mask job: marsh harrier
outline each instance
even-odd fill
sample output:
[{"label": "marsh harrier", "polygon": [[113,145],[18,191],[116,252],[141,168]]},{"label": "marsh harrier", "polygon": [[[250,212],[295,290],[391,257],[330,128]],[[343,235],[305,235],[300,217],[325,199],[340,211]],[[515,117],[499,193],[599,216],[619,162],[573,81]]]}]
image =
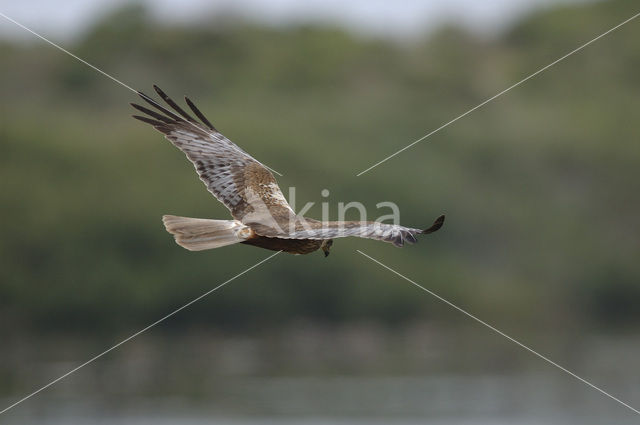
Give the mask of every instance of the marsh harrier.
[{"label": "marsh harrier", "polygon": [[138,92],[141,98],[156,110],[151,109],[135,104],[131,105],[146,116],[133,115],[133,117],[151,125],[181,150],[194,165],[200,178],[212,194],[229,209],[234,220],[222,220],[191,218],[168,215],[163,216],[163,222],[168,232],[173,234],[177,243],[188,250],[198,251],[240,243],[296,254],[306,254],[321,248],[327,257],[334,238],[352,236],[381,240],[402,248],[404,242],[415,243],[417,235],[431,233],[438,230],[444,223],[444,214],[437,218],[431,227],[425,230],[367,221],[332,221],[324,222],[296,215],[282,193],[273,175],[267,168],[220,133],[186,96],[186,104],[200,121],[192,117],[154,84],[155,91],[172,110],[160,104],[142,92]]}]

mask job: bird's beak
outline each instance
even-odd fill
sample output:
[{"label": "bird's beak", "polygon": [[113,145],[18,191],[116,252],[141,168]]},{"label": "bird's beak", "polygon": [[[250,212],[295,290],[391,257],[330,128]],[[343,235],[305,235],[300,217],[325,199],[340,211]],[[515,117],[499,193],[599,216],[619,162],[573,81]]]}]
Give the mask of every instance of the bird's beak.
[{"label": "bird's beak", "polygon": [[330,253],[328,249],[322,251],[324,251],[324,254],[325,258],[329,256],[329,252]]}]

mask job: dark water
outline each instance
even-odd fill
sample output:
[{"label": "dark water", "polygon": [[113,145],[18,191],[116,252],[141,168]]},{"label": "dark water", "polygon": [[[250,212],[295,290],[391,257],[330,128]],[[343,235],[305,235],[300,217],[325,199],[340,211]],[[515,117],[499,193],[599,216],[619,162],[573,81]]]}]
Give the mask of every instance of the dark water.
[{"label": "dark water", "polygon": [[[221,388],[205,400],[190,400],[179,396],[138,398],[126,400],[106,400],[82,396],[34,399],[6,414],[3,423],[10,424],[205,424],[209,423],[245,425],[254,424],[374,424],[381,423],[416,424],[420,423],[449,424],[640,424],[640,416],[578,383],[559,376],[489,376],[467,377],[444,376],[436,378],[385,377],[381,378],[272,378],[237,380],[222,383]],[[639,388],[622,390],[627,397],[636,400],[640,397]]]},{"label": "dark water", "polygon": [[[254,425],[281,424],[319,425],[402,424],[638,424],[640,416],[590,387],[519,348],[499,339],[452,333],[417,342],[414,334],[399,339],[394,333],[358,328],[335,333],[307,329],[296,337],[295,333],[241,338],[197,334],[179,338],[168,336],[141,339],[86,367],[0,416],[2,424],[184,424],[188,425],[211,424]],[[546,346],[538,342],[555,360],[634,407],[640,407],[640,342],[637,338],[595,336]],[[86,353],[99,352],[100,343],[50,339],[2,347],[2,357],[0,409],[92,357]],[[465,345],[457,345],[464,336]]]}]

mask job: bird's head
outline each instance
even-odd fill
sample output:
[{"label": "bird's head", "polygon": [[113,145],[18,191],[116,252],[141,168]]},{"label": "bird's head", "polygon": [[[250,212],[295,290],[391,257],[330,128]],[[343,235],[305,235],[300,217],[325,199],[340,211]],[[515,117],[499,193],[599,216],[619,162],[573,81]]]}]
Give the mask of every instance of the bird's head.
[{"label": "bird's head", "polygon": [[321,249],[323,250],[325,258],[326,257],[329,255],[331,246],[332,246],[333,242],[333,240],[331,239],[327,239],[329,240],[324,240],[321,245]]}]

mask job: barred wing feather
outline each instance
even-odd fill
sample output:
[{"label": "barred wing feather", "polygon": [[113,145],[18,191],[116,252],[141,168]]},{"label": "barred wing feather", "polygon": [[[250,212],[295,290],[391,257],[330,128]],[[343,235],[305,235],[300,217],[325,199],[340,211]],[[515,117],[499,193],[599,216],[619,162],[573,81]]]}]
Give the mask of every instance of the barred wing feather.
[{"label": "barred wing feather", "polygon": [[316,220],[297,223],[295,230],[285,235],[277,235],[277,237],[284,239],[310,239],[321,240],[352,236],[378,240],[391,243],[398,247],[402,247],[406,241],[412,244],[417,242],[417,234],[428,234],[436,231],[444,224],[444,214],[436,219],[432,226],[425,230],[421,229],[409,228],[403,226],[391,224],[386,224],[378,222],[345,221],[320,222]]}]

